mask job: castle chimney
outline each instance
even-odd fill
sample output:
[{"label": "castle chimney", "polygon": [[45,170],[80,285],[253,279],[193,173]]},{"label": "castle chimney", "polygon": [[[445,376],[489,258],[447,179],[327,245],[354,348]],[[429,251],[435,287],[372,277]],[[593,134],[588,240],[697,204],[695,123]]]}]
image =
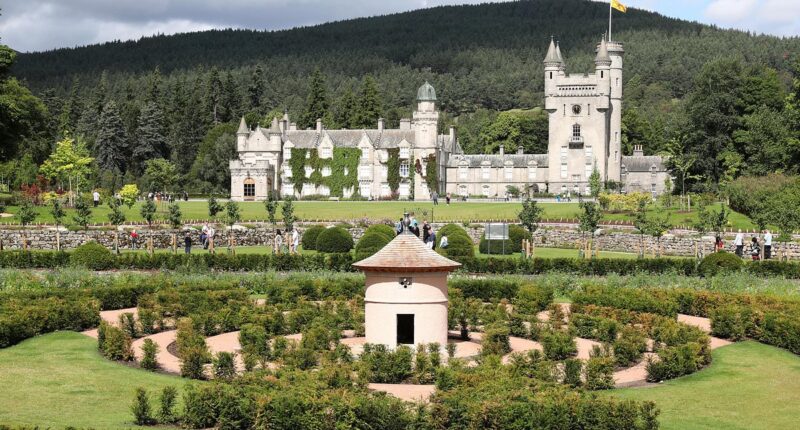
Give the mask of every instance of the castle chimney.
[{"label": "castle chimney", "polygon": [[517,150],[517,154],[519,155],[523,155],[524,154],[523,149],[522,145],[521,147],[520,145]]},{"label": "castle chimney", "polygon": [[402,118],[400,121],[400,130],[410,130],[411,128],[411,120],[407,118]]},{"label": "castle chimney", "polygon": [[500,145],[499,148],[499,154],[500,156],[504,156],[504,145]]},{"label": "castle chimney", "polygon": [[320,133],[322,130],[322,121],[319,117],[316,121],[316,129],[317,133]]},{"label": "castle chimney", "polygon": [[633,155],[636,156],[644,156],[643,147],[642,145],[634,145]]},{"label": "castle chimney", "polygon": [[449,135],[451,142],[454,142],[456,137],[456,129],[454,125],[451,125],[449,128]]},{"label": "castle chimney", "polygon": [[382,132],[384,129],[384,120],[383,118],[379,118],[378,120],[377,127],[379,132]]}]

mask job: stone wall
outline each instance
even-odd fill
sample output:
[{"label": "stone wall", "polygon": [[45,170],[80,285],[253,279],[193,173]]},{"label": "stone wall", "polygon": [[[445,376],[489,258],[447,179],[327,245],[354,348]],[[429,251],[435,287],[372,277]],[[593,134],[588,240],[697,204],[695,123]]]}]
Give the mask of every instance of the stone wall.
[{"label": "stone wall", "polygon": [[[595,245],[599,250],[637,253],[643,245],[646,255],[653,255],[659,245],[663,255],[684,256],[694,256],[697,249],[707,254],[713,251],[713,237],[707,236],[701,238],[694,234],[668,234],[661,238],[660,245],[654,238],[623,231],[602,231],[595,238]],[[564,248],[576,249],[580,247],[583,239],[582,234],[569,226],[562,225],[557,227],[543,227],[534,234],[534,244],[539,247]],[[114,246],[115,230],[66,231],[62,228],[60,235],[61,245],[64,249],[74,248],[85,242],[94,240],[110,248]],[[253,228],[237,226],[233,229],[237,246],[258,246],[272,243],[272,228],[258,224]],[[56,250],[56,231],[52,228],[26,230],[30,250]],[[151,231],[136,227],[139,236],[139,247],[143,246],[148,236],[154,239],[154,247],[158,249],[170,249],[174,230],[159,229]],[[4,249],[21,249],[23,233],[20,229],[0,229],[0,239]],[[800,259],[800,243],[792,242],[785,245],[775,242],[773,246],[773,256],[785,249],[789,258]],[[178,248],[182,248],[184,235],[188,233],[192,238],[193,246],[199,246],[200,226],[194,226],[177,233]],[[484,232],[484,225],[472,225],[464,228],[476,245]],[[131,248],[130,232],[132,228],[127,227],[119,231],[120,248],[127,249]],[[216,246],[227,246],[230,230],[221,227],[217,229]],[[356,242],[364,234],[365,226],[354,226],[348,229]],[[726,249],[733,251],[733,235],[725,237]],[[315,223],[298,223],[301,232]],[[434,231],[437,231],[446,224],[433,222]],[[753,234],[745,234],[745,238],[748,243]]]}]

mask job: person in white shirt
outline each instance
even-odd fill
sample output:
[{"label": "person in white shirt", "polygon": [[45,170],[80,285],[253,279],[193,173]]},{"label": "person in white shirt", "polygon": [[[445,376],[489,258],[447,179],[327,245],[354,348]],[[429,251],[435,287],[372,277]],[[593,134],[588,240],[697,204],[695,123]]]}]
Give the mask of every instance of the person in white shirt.
[{"label": "person in white shirt", "polygon": [[744,236],[741,230],[742,229],[739,229],[735,237],[734,242],[735,248],[735,252],[738,257],[743,257],[743,244]]},{"label": "person in white shirt", "polygon": [[448,247],[448,239],[446,235],[443,235],[441,238],[440,244],[440,248],[444,249]]},{"label": "person in white shirt", "polygon": [[93,193],[93,199],[94,207],[96,207],[99,205],[100,201],[100,194],[96,189]]},{"label": "person in white shirt", "polygon": [[771,250],[773,237],[770,231],[769,230],[765,230],[764,239],[764,259],[770,259],[771,257]]},{"label": "person in white shirt", "polygon": [[292,247],[291,252],[294,253],[298,253],[299,241],[300,236],[297,228],[294,228],[292,234]]}]

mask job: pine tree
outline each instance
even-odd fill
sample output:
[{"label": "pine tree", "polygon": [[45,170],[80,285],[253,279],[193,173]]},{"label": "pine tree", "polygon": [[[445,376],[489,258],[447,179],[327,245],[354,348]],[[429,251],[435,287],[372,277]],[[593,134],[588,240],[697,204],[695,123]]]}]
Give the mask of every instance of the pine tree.
[{"label": "pine tree", "polygon": [[157,66],[149,76],[148,76],[147,80],[146,101],[154,103],[158,105],[162,104],[162,93],[161,91],[162,79],[159,67]]},{"label": "pine tree", "polygon": [[82,109],[81,100],[77,93],[79,85],[78,77],[74,77],[70,89],[69,97],[62,106],[58,121],[58,129],[61,137],[65,136],[68,133],[75,133]]},{"label": "pine tree", "polygon": [[99,121],[97,138],[95,146],[97,156],[96,159],[98,166],[102,169],[119,174],[124,173],[127,146],[125,129],[120,118],[116,105],[113,101],[109,101],[104,108]]},{"label": "pine tree", "polygon": [[88,230],[88,226],[91,221],[91,217],[92,215],[90,206],[83,197],[79,195],[76,199],[74,205],[75,209],[75,213],[73,216],[73,220],[77,225],[82,226],[84,230]]},{"label": "pine tree", "polygon": [[219,118],[221,122],[230,122],[239,112],[239,107],[241,99],[239,92],[239,88],[230,71],[227,71],[222,86],[222,92],[220,100],[221,106],[221,110]]},{"label": "pine tree", "polygon": [[321,119],[328,116],[329,103],[328,99],[327,88],[324,75],[318,67],[309,79],[309,88],[305,110],[298,125],[301,129],[309,127],[314,127],[317,119]]},{"label": "pine tree", "polygon": [[261,99],[265,91],[264,78],[264,72],[261,66],[257,65],[254,70],[247,88],[247,96],[250,109],[258,111],[261,107]]},{"label": "pine tree", "polygon": [[166,146],[167,146],[162,119],[163,115],[158,106],[152,102],[147,102],[142,111],[139,120],[139,125],[136,133],[137,139],[137,143],[134,147],[132,153],[133,164],[137,166],[137,170],[140,174],[144,162],[149,159],[162,158],[167,156]]},{"label": "pine tree", "polygon": [[209,73],[205,83],[204,104],[205,115],[210,119],[212,124],[217,124],[220,122],[221,110],[222,106],[221,105],[223,94],[223,85],[219,75],[218,69],[214,66]]},{"label": "pine tree", "polygon": [[335,126],[341,128],[356,128],[357,116],[359,110],[358,103],[354,93],[351,88],[347,88],[345,92],[338,102],[334,117]]},{"label": "pine tree", "polygon": [[382,103],[375,79],[371,76],[367,74],[362,85],[355,128],[372,128],[376,126],[378,120],[382,114]]}]

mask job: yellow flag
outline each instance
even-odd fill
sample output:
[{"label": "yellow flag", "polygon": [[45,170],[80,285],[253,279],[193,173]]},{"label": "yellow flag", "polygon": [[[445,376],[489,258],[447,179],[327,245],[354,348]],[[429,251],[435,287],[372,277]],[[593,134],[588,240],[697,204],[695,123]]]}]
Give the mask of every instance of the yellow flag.
[{"label": "yellow flag", "polygon": [[611,7],[621,12],[625,13],[627,9],[626,6],[617,0],[611,0]]}]

